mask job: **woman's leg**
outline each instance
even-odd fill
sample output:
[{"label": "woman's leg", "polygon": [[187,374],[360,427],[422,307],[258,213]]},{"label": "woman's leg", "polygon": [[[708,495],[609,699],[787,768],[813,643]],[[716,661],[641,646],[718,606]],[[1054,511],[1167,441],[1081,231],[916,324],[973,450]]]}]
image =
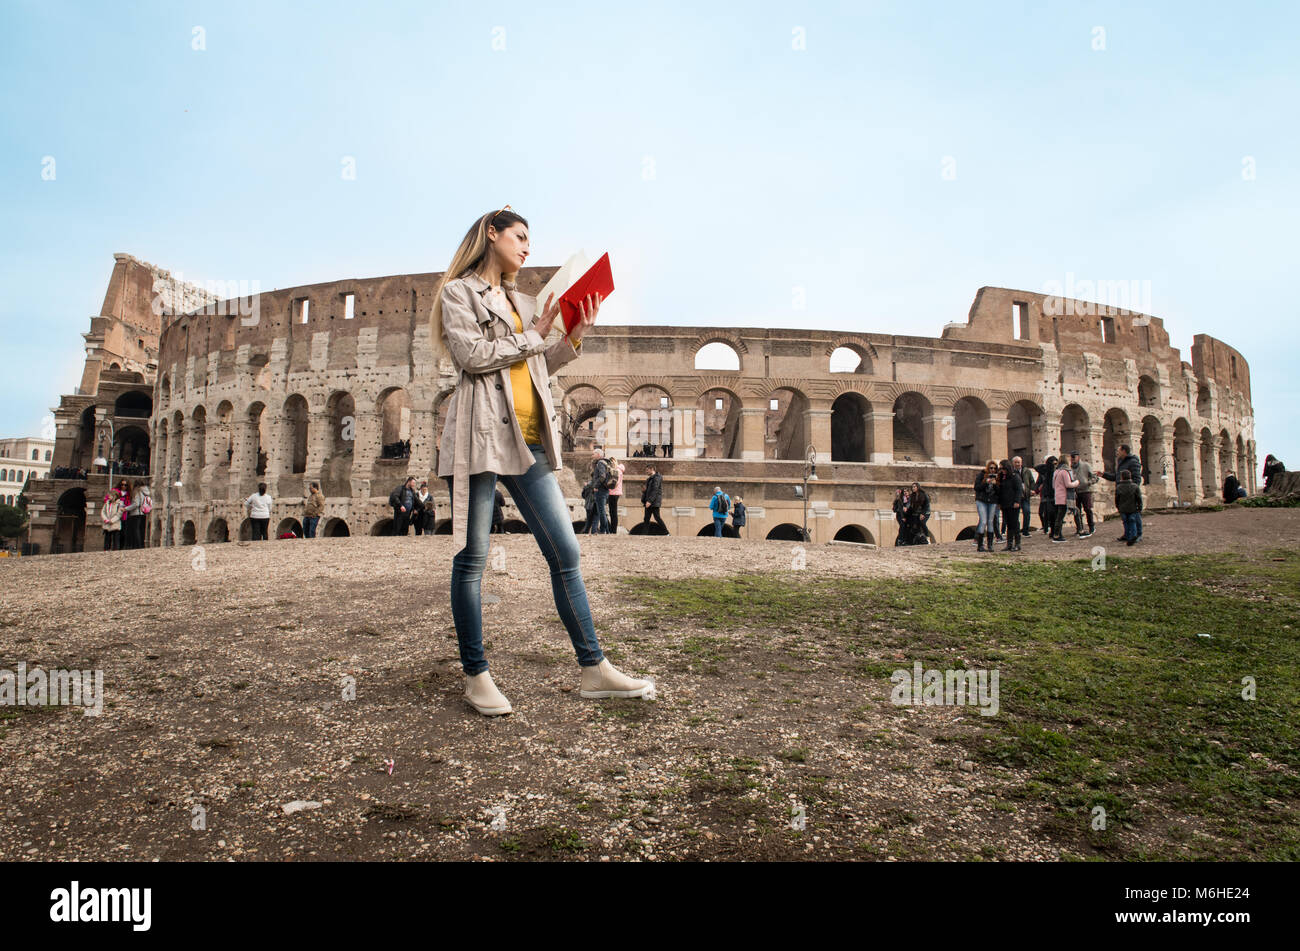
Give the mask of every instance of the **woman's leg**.
[{"label": "woman's leg", "polygon": [[525,474],[518,476],[502,476],[501,480],[514,499],[549,566],[557,611],[571,639],[580,665],[585,667],[599,665],[604,658],[595,633],[587,595],[579,564],[580,550],[574,534],[567,506],[544,450],[538,446],[533,448],[535,463]]},{"label": "woman's leg", "polygon": [[[453,557],[450,596],[453,618],[457,634],[460,658],[464,672],[471,677],[488,670],[489,666],[484,655],[482,638],[481,579],[488,555],[495,489],[497,476],[491,472],[470,475],[466,546]],[[448,478],[449,490],[454,493],[454,479]]]}]

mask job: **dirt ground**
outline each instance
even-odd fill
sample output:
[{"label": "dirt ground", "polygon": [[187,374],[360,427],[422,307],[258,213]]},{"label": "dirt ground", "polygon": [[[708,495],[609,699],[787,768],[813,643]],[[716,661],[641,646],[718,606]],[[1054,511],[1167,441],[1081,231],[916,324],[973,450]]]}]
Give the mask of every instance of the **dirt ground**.
[{"label": "dirt ground", "polygon": [[[554,612],[546,567],[530,536],[498,536],[485,580],[485,638],[494,677],[517,711],[510,717],[486,719],[466,706],[447,594],[452,553],[450,536],[279,541],[0,560],[0,667],[103,669],[106,705],[99,717],[71,708],[0,707],[0,859],[216,860],[417,859],[1061,859],[1033,805],[1007,806],[998,792],[1024,777],[967,760],[961,742],[981,729],[979,716],[955,707],[893,707],[888,686],[821,662],[812,648],[794,669],[760,643],[712,671],[661,648],[621,595],[624,580],[789,572],[792,584],[823,576],[920,578],[951,559],[976,557],[971,543],[885,550],[707,538],[583,537],[583,567],[602,644],[622,670],[657,681],[654,701],[582,700],[572,648]],[[1300,546],[1300,509],[1241,510],[1147,516],[1143,543],[1133,550],[1116,543],[1119,522],[1107,522],[1090,538],[1053,546],[1041,533],[1026,539],[1023,552],[983,558],[1078,559],[1098,545],[1138,555]],[[298,800],[313,804],[287,815],[284,806]],[[355,699],[344,699],[347,678],[355,678]]]}]

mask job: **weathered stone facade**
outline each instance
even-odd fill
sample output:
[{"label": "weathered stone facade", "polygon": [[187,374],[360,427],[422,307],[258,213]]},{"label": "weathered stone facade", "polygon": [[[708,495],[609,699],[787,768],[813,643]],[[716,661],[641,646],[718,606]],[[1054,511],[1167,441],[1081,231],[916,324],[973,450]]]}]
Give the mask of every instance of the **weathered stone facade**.
[{"label": "weathered stone facade", "polygon": [[[640,523],[639,492],[647,461],[628,457],[645,443],[673,443],[673,458],[658,461],[665,478],[664,517],[675,535],[712,531],[707,502],[715,484],[747,499],[750,537],[800,538],[805,502],[796,496],[810,449],[817,465],[807,513],[810,538],[893,543],[893,490],[915,480],[932,496],[931,531],[939,541],[951,540],[976,521],[971,484],[979,462],[1021,454],[1028,465],[1076,447],[1096,470],[1113,469],[1115,447],[1127,441],[1142,455],[1148,506],[1214,497],[1229,468],[1254,492],[1256,465],[1248,364],[1238,352],[1210,336],[1195,336],[1189,365],[1171,345],[1159,318],[1021,291],[980,288],[965,323],[949,324],[938,338],[789,329],[600,326],[587,337],[583,357],[555,374],[553,396],[564,405],[568,468],[560,481],[582,520],[577,478],[585,478],[588,445],[597,442],[628,463],[623,527]],[[442,403],[455,386],[455,368],[428,328],[437,273],[331,282],[264,293],[250,301],[162,316],[148,433],[157,507],[150,525],[153,543],[217,541],[248,534],[241,501],[263,480],[277,501],[272,527],[294,527],[308,482],[318,480],[327,498],[322,535],[383,532],[390,514],[386,496],[408,473],[429,481],[446,521],[446,486],[434,478]],[[716,342],[734,350],[734,369],[696,369],[698,352]],[[521,288],[535,294],[555,268],[522,271]],[[830,372],[832,354],[846,349],[857,357],[853,372]],[[56,461],[74,455],[61,421]],[[1101,483],[1095,502],[1108,509],[1111,484]]]}]

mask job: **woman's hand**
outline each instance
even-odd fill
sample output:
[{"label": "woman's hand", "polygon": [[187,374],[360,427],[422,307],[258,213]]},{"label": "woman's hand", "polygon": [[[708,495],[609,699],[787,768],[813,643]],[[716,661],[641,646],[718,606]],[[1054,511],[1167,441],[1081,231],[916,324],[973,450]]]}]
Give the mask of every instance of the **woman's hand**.
[{"label": "woman's hand", "polygon": [[548,298],[540,316],[535,318],[533,327],[544,340],[549,334],[556,316],[561,312],[558,303],[552,304],[556,297],[552,293]]},{"label": "woman's hand", "polygon": [[576,345],[588,329],[594,324],[601,301],[601,295],[589,295],[579,302],[579,320],[570,333],[571,341]]}]

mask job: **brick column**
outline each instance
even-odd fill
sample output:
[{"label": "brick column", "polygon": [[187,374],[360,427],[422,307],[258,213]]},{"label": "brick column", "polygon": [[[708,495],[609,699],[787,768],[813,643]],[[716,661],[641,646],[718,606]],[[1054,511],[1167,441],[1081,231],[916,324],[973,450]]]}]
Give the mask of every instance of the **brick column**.
[{"label": "brick column", "polygon": [[887,412],[871,412],[868,416],[867,424],[871,435],[870,445],[871,451],[868,461],[874,464],[889,465],[893,463],[893,436],[894,414],[892,410]]},{"label": "brick column", "polygon": [[936,407],[932,415],[923,417],[922,422],[927,451],[931,456],[935,465],[949,467],[953,465],[952,457],[956,423],[953,406],[941,408]]},{"label": "brick column", "polygon": [[[804,412],[804,429],[806,441],[816,448],[816,463],[829,463],[831,459],[831,419],[832,413],[830,401],[809,399],[808,406]],[[799,447],[798,458],[803,459],[807,446]]]},{"label": "brick column", "polygon": [[765,457],[765,418],[766,410],[761,406],[758,407],[741,407],[741,459],[748,461],[762,461]]},{"label": "brick column", "polygon": [[1008,431],[1009,421],[1006,415],[991,415],[989,419],[979,422],[980,433],[979,444],[982,452],[987,451],[986,459],[1001,460],[1008,457],[1009,450],[1008,443]]}]

